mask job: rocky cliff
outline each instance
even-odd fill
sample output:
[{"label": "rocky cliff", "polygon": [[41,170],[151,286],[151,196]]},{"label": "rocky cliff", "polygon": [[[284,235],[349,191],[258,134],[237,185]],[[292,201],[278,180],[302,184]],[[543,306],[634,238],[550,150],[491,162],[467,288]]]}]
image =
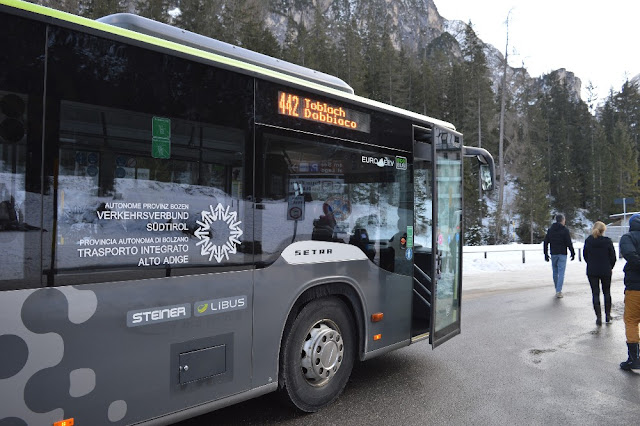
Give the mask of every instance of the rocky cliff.
[{"label": "rocky cliff", "polygon": [[[337,37],[337,22],[351,22],[353,17],[361,30],[366,30],[364,20],[356,20],[364,16],[370,16],[382,26],[386,21],[393,45],[398,49],[402,46],[409,51],[418,54],[423,54],[433,49],[444,50],[452,62],[462,60],[461,46],[467,23],[454,20],[447,20],[440,15],[434,0],[270,0],[267,24],[281,44],[284,40],[290,20],[303,24],[308,28],[312,27],[316,10],[320,11],[329,23],[328,30]],[[576,100],[580,100],[581,80],[571,72],[564,69],[559,69],[547,75],[532,79],[524,68],[507,67],[508,80],[513,82],[516,72],[526,84],[542,89],[548,86],[550,78],[559,78],[562,82],[566,81],[570,92]],[[485,51],[495,93],[502,79],[504,55],[494,46],[486,44]]]}]

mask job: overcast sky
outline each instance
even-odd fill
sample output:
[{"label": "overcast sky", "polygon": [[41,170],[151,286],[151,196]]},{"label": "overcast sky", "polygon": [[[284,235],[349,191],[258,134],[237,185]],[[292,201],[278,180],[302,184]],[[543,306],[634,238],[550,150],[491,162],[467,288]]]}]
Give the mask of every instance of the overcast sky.
[{"label": "overcast sky", "polygon": [[509,38],[509,62],[511,66],[525,66],[532,78],[559,68],[564,68],[575,73],[582,81],[582,98],[586,101],[587,96],[584,90],[590,80],[595,87],[598,97],[602,99],[608,95],[610,88],[619,91],[626,78],[630,79],[640,73],[640,56],[638,52],[640,40],[640,0],[609,0],[603,1],[581,0],[434,0],[440,15],[449,20],[471,21],[476,32],[483,41],[491,44],[504,54],[506,39],[506,19],[510,9]]}]

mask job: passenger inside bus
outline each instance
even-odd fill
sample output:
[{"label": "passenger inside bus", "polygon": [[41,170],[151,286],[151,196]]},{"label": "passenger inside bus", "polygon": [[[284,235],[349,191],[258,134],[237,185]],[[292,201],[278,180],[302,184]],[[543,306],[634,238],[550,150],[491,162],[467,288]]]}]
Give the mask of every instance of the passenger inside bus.
[{"label": "passenger inside bus", "polygon": [[314,220],[313,223],[312,240],[327,241],[337,241],[342,242],[342,240],[336,239],[334,231],[336,224],[336,220],[333,212],[333,208],[328,203],[324,202],[322,208],[324,214],[320,215],[319,218]]},{"label": "passenger inside bus", "polygon": [[406,214],[402,214],[399,210],[397,224],[398,230],[391,238],[389,241],[390,254],[393,260],[393,267],[392,271],[401,274],[410,275],[412,272],[411,251],[407,253],[407,219]]},{"label": "passenger inside bus", "polygon": [[358,247],[365,253],[370,260],[374,261],[376,255],[376,251],[375,246],[369,239],[369,235],[366,229],[362,228],[355,228],[350,238],[349,243]]},{"label": "passenger inside bus", "polygon": [[7,230],[13,230],[17,229],[19,224],[18,219],[16,212],[15,205],[15,200],[13,196],[11,196],[10,199],[0,202],[0,231]]}]

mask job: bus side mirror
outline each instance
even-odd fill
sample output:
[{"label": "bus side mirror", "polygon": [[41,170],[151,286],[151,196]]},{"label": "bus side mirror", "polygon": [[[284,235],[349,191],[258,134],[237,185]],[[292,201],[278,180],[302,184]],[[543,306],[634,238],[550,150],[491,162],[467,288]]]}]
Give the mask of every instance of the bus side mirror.
[{"label": "bus side mirror", "polygon": [[480,169],[481,187],[483,191],[490,191],[494,189],[495,175],[495,167],[493,158],[489,152],[482,148],[463,146],[463,155],[466,157],[476,157],[480,165]]},{"label": "bus side mirror", "polygon": [[491,173],[490,168],[488,164],[480,164],[480,168],[481,186],[483,191],[490,191],[494,189],[494,184]]}]

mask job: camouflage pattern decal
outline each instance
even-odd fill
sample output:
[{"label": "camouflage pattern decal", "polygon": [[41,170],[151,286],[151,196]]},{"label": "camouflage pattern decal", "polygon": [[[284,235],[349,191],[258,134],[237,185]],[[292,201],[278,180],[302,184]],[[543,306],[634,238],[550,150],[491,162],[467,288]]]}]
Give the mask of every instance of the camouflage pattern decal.
[{"label": "camouflage pattern decal", "polygon": [[93,291],[83,290],[79,290],[70,286],[68,287],[62,287],[56,288],[66,296],[69,308],[69,321],[75,324],[80,324],[90,319],[95,314],[97,307],[97,297]]},{"label": "camouflage pattern decal", "polygon": [[126,414],[127,409],[127,405],[125,401],[119,400],[113,402],[109,405],[108,412],[108,419],[112,422],[117,422],[121,420]]},{"label": "camouflage pattern decal", "polygon": [[34,294],[33,290],[4,292],[0,309],[0,345],[7,356],[3,356],[3,366],[0,372],[0,394],[2,398],[3,411],[0,425],[33,425],[50,424],[63,418],[63,410],[59,408],[33,411],[31,407],[27,406],[23,397],[28,379],[44,369],[58,365],[62,359],[64,350],[63,340],[59,334],[51,333],[37,333],[30,330],[21,322],[15,319],[21,317],[22,309],[28,298]]},{"label": "camouflage pattern decal", "polygon": [[[127,312],[159,306],[184,305],[191,307],[199,300],[238,299],[234,294],[248,294],[252,284],[252,271],[216,275],[216,280],[210,275],[179,277],[164,279],[10,291],[0,292],[0,345],[3,351],[0,366],[0,426],[47,425],[71,417],[77,424],[102,425],[120,425],[131,424],[250,389],[251,329],[252,309],[223,311],[212,320],[210,316],[149,324],[144,327],[127,327]],[[171,346],[182,345],[182,352],[208,346],[201,340],[225,333],[234,338],[227,365],[238,367],[226,372],[227,381],[201,380],[192,385],[175,386],[171,384],[180,371],[171,361],[178,362],[177,352],[172,355]],[[251,296],[242,296],[243,303],[251,307]]]},{"label": "camouflage pattern decal", "polygon": [[90,393],[95,389],[96,381],[96,376],[94,370],[87,368],[82,368],[70,372],[70,387],[69,392],[70,396],[76,398],[84,396]]},{"label": "camouflage pattern decal", "polygon": [[[125,418],[127,403],[118,397],[110,401],[102,399],[107,395],[93,395],[98,379],[96,370],[86,367],[86,363],[93,363],[102,356],[108,355],[108,347],[104,347],[90,335],[96,332],[95,328],[80,328],[76,326],[88,322],[97,311],[97,296],[93,291],[67,287],[9,292],[4,294],[1,309],[3,319],[0,324],[2,343],[10,355],[0,373],[0,394],[12,401],[3,400],[3,407],[10,409],[3,421],[14,424],[10,417],[19,418],[29,424],[51,424],[67,417],[79,417],[83,410],[74,402],[84,397],[86,409],[92,411],[89,418],[108,419],[112,422],[117,422]],[[103,406],[103,414],[96,413],[96,407]],[[22,317],[22,323],[14,320]],[[107,380],[103,379],[101,383],[105,386]],[[103,377],[112,374],[103,372]],[[81,334],[72,332],[82,330]]]}]

